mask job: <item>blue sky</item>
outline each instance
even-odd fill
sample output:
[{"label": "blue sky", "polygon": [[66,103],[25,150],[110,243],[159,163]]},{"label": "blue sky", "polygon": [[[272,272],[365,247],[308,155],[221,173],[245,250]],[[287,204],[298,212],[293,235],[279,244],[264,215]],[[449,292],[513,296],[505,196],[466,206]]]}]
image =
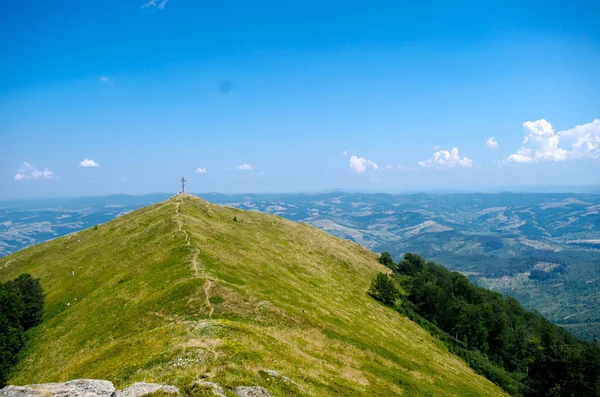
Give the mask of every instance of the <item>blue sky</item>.
[{"label": "blue sky", "polygon": [[254,1],[126,0],[100,1],[4,1],[0,21],[0,198],[96,195],[123,193],[177,192],[179,177],[185,175],[191,192],[308,192],[337,188],[392,192],[443,189],[482,189],[497,186],[544,185],[600,185],[600,47],[599,4],[591,1],[468,2],[336,1]]}]

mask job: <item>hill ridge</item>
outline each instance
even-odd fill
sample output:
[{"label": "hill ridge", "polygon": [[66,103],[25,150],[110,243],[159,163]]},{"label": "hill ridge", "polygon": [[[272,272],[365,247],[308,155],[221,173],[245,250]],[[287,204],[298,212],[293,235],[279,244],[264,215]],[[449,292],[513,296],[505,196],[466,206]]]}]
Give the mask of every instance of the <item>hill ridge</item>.
[{"label": "hill ridge", "polygon": [[[179,195],[132,212],[107,223],[0,258],[0,281],[26,271],[40,279],[47,295],[47,316],[33,338],[9,383],[26,384],[82,378],[105,378],[122,387],[137,381],[168,383],[183,387],[200,378],[213,381],[227,388],[242,384],[265,386],[273,396],[302,395],[383,396],[391,393],[409,395],[506,395],[498,387],[475,373],[415,323],[372,300],[366,293],[371,279],[386,268],[376,262],[376,255],[355,243],[339,239],[310,226],[291,222],[277,216],[213,205],[187,195]],[[273,381],[263,373],[267,369],[277,371],[296,381],[301,389]],[[198,274],[193,270],[196,255]]]}]

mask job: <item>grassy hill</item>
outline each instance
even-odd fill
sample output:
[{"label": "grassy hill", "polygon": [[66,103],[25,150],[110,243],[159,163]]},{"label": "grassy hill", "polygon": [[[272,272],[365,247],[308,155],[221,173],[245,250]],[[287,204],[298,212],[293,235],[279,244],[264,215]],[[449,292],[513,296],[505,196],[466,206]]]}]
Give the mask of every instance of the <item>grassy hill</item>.
[{"label": "grassy hill", "polygon": [[[386,269],[375,261],[375,255],[357,244],[333,237],[308,225],[294,223],[275,216],[212,205],[193,196],[180,195],[158,204],[148,206],[102,225],[34,246],[0,259],[0,281],[8,280],[26,271],[39,278],[47,295],[45,322],[35,330],[28,347],[9,383],[16,384],[36,383],[86,377],[110,379],[119,389],[135,381],[154,381],[184,386],[201,377],[228,387],[243,385],[264,385],[274,396],[307,395],[388,396],[392,394],[414,395],[491,396],[505,395],[499,388],[474,372],[422,329],[394,311],[377,303],[365,293],[374,275]],[[275,370],[295,381],[299,387],[271,379],[262,370]]]}]

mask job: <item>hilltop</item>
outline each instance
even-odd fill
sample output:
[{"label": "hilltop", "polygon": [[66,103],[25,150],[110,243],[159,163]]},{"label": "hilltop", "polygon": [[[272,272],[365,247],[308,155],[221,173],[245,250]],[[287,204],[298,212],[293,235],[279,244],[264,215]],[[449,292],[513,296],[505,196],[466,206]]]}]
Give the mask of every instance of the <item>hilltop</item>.
[{"label": "hilltop", "polygon": [[[273,396],[296,395],[387,396],[391,394],[420,395],[479,396],[506,395],[496,386],[474,372],[423,329],[395,311],[381,305],[366,294],[372,279],[387,268],[376,262],[376,255],[355,243],[337,238],[306,224],[295,223],[276,216],[213,205],[191,195],[180,195],[135,211],[107,223],[34,246],[0,259],[0,280],[5,281],[26,272],[40,279],[47,297],[45,321],[34,330],[28,346],[9,383],[26,384],[84,378],[110,379],[119,389],[138,381],[185,385],[202,378],[229,388],[247,384],[265,386]],[[272,369],[296,382],[276,381],[267,374]]]}]

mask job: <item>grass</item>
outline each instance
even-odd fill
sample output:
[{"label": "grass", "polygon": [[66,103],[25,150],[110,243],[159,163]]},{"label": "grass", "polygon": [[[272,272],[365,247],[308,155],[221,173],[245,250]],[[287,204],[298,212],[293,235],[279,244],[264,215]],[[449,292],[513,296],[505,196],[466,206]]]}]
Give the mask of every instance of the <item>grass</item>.
[{"label": "grass", "polygon": [[[0,280],[7,280],[27,271],[40,279],[47,296],[47,313],[43,324],[35,332],[9,383],[24,384],[83,378],[110,379],[118,389],[137,381],[168,383],[187,388],[196,379],[207,379],[229,389],[242,385],[263,385],[274,396],[374,396],[405,395],[492,396],[505,395],[499,388],[473,371],[424,330],[400,314],[375,302],[366,292],[374,275],[386,269],[376,261],[376,255],[356,244],[336,238],[305,224],[297,224],[275,216],[212,205],[190,195],[180,195],[158,204],[146,207],[101,225],[38,245],[0,259]],[[269,368],[292,379],[298,386],[264,374]],[[199,387],[195,393],[201,396],[205,391]]]}]

